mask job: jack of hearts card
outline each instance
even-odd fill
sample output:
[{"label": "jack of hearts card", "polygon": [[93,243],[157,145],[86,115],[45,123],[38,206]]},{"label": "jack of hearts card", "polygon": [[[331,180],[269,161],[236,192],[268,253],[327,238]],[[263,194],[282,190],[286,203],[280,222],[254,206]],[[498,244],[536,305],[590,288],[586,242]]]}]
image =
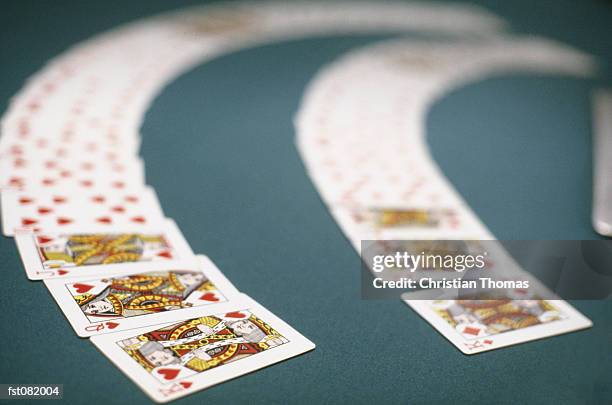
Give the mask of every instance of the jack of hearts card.
[{"label": "jack of hearts card", "polygon": [[184,260],[193,258],[193,252],[173,220],[166,219],[162,225],[146,227],[141,226],[123,227],[111,231],[105,227],[80,228],[57,233],[39,234],[28,232],[16,233],[15,240],[29,280],[37,280],[60,277],[72,277],[90,275],[104,275],[109,272],[139,269],[141,263],[149,263],[149,270],[166,269],[167,262]]}]

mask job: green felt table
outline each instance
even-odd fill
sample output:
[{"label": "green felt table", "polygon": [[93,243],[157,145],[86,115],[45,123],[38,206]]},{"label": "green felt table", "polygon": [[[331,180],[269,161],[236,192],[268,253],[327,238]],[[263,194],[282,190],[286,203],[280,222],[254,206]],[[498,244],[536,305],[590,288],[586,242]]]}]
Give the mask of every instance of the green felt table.
[{"label": "green felt table", "polygon": [[[208,254],[233,283],[318,344],[315,351],[182,399],[175,403],[410,403],[612,403],[612,306],[610,302],[576,301],[572,303],[595,323],[592,329],[466,357],[400,301],[368,301],[360,299],[360,260],[333,220],[309,180],[294,144],[292,120],[305,85],[321,66],[350,49],[393,36],[349,35],[277,43],[236,52],[195,68],[172,82],[152,104],[142,128],[147,180],[156,189],[166,215],[175,219],[195,252]],[[610,85],[612,53],[612,4],[604,1],[504,2],[484,1],[480,2],[511,22],[515,32],[538,34],[557,39],[598,56],[603,66],[600,75],[592,80],[522,75],[496,77],[456,90],[434,106],[427,119],[429,142],[440,167],[499,239],[598,239],[590,225],[591,183],[591,119],[590,92],[597,86]],[[2,342],[0,346],[0,383],[64,383],[64,403],[149,403],[149,399],[85,339],[78,339],[41,282],[28,282],[12,239],[0,239]],[[74,43],[124,22],[189,3],[156,1],[63,2],[12,1],[0,4],[0,110],[6,110],[9,98],[48,60]]]}]

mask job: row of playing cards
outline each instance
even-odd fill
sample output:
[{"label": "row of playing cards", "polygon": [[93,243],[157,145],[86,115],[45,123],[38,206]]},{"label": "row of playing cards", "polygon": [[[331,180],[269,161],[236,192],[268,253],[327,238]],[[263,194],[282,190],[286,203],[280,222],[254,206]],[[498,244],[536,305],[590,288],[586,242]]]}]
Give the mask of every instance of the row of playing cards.
[{"label": "row of playing cards", "polygon": [[[77,334],[82,337],[92,337],[92,342],[131,379],[156,401],[165,402],[314,349],[314,344],[277,317],[238,290],[206,256],[194,255],[174,221],[161,218],[157,224],[143,225],[126,223],[85,226],[80,224],[54,225],[46,219],[46,214],[29,209],[28,218],[44,224],[45,231],[23,230],[20,223],[14,229],[9,227],[12,217],[3,211],[4,228],[13,232],[28,278],[43,281]],[[26,193],[8,190],[3,193],[3,201],[10,201],[5,212],[20,204],[19,199]],[[35,192],[28,195],[28,206],[35,205],[42,194]],[[159,215],[158,205],[141,214]],[[148,199],[152,190],[147,190],[138,197]],[[118,195],[105,194],[107,199]]]},{"label": "row of playing cards", "polygon": [[111,33],[112,40],[102,37],[71,49],[45,66],[12,100],[8,111],[2,119],[2,137],[0,141],[0,175],[2,230],[4,235],[14,237],[28,278],[43,281],[78,336],[89,337],[95,346],[155,401],[166,402],[312,350],[315,345],[290,326],[247,296],[239,292],[208,257],[194,254],[175,222],[165,217],[154,189],[146,185],[143,161],[138,157],[140,123],[147,106],[161,85],[199,52],[203,44],[185,35],[184,26],[166,22]]},{"label": "row of playing cards", "polygon": [[[139,214],[155,220],[146,225],[123,222],[93,225],[88,223],[54,224],[47,216],[75,214],[75,210],[60,211],[54,207],[70,204],[74,195],[85,200],[92,198],[90,193],[67,193],[60,204],[53,204],[53,198],[39,192],[7,190],[2,192],[4,229],[14,235],[28,278],[43,281],[77,334],[82,337],[92,337],[92,342],[131,379],[156,401],[165,402],[314,349],[314,344],[277,317],[237,289],[205,255],[194,255],[173,220],[160,218],[159,204],[152,204]],[[34,229],[23,229],[23,223],[14,219],[9,212],[27,211],[28,218],[44,226],[44,232]],[[135,194],[139,201],[127,202],[126,209],[132,204],[153,199],[153,190],[145,189]],[[122,192],[103,194],[105,200],[114,204],[126,198]],[[85,212],[93,211],[106,202],[92,202],[77,206]],[[54,211],[41,213],[36,207],[39,201],[44,201]]]},{"label": "row of playing cards", "polygon": [[[143,161],[138,157],[141,123],[148,106],[163,85],[193,65],[253,43],[317,33],[367,29],[396,30],[427,28],[449,33],[486,34],[496,30],[499,22],[474,10],[427,9],[420,6],[321,2],[286,5],[241,3],[163,16],[131,24],[83,42],[49,62],[13,99],[1,122],[0,177],[3,234],[15,237],[29,279],[43,280],[79,336],[91,336],[95,345],[155,400],[167,401],[313,349],[314,345],[284,322],[236,290],[208,258],[194,255],[174,222],[165,218],[154,190],[146,186]],[[401,42],[369,48],[342,58],[316,76],[307,91],[296,121],[298,147],[316,186],[340,226],[358,250],[361,239],[492,239],[490,234],[453,189],[430,158],[424,138],[425,111],[435,94],[469,76],[469,70],[482,71],[527,57],[527,67],[555,57],[551,44],[506,42],[498,38],[493,41]],[[454,301],[416,301],[406,300],[422,316],[467,354],[588,327],[589,321],[563,301],[513,300],[464,302]]]},{"label": "row of playing cards", "polygon": [[[528,68],[542,68],[542,55],[566,69],[579,74],[590,67],[581,54],[553,43],[540,40],[498,39],[493,41],[471,42],[467,41],[399,40],[388,41],[351,52],[321,70],[307,87],[301,107],[295,119],[297,144],[310,176],[326,205],[356,250],[360,252],[362,240],[377,240],[382,250],[403,240],[490,240],[495,239],[445,177],[431,157],[427,146],[425,125],[427,109],[443,91],[473,80],[474,71],[484,75],[506,69],[508,65],[522,64]],[[544,300],[535,295],[525,296],[523,291],[508,291],[508,296],[493,300],[427,300],[415,293],[402,296],[405,302],[465,354],[472,354],[590,327],[592,322],[563,300]],[[503,264],[518,268],[507,259]],[[487,264],[500,266],[502,262]]]}]

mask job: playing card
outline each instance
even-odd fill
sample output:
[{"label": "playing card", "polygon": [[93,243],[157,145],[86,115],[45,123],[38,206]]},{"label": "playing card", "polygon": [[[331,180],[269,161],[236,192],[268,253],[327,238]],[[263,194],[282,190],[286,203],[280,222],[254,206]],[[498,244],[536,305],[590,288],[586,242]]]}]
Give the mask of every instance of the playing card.
[{"label": "playing card", "polygon": [[[136,154],[140,142],[137,132],[138,127],[126,125],[121,118],[124,112],[129,112],[131,105],[116,86],[116,78],[112,71],[104,72],[108,75],[105,79],[100,73],[88,68],[91,64],[81,60],[77,64],[65,63],[53,64],[28,81],[27,85],[12,101],[2,123],[3,138],[0,143],[0,155],[19,144],[27,154],[34,151],[47,153],[49,157],[56,156],[57,148],[77,149],[91,157],[99,151]],[[117,109],[117,102],[123,102],[124,110]]]},{"label": "playing card", "polygon": [[357,252],[361,252],[361,241],[368,240],[390,241],[395,240],[485,240],[494,238],[483,224],[468,210],[463,210],[415,207],[411,208],[367,208],[332,206],[330,212]]},{"label": "playing card", "polygon": [[[78,100],[78,106],[72,106],[73,102],[60,97],[47,98],[45,104],[39,99],[30,100],[17,98],[21,104],[25,102],[26,106],[17,106],[13,103],[1,122],[1,126],[3,134],[0,144],[0,156],[25,157],[35,155],[43,155],[50,159],[61,159],[72,154],[78,159],[89,158],[93,161],[114,160],[119,160],[128,156],[136,156],[140,144],[137,128],[130,128],[119,125],[114,119],[97,116],[98,112],[92,111],[92,117],[76,116],[72,113],[76,109],[82,109],[82,101]],[[35,105],[40,109],[36,111],[29,111],[29,105]],[[73,97],[80,97],[77,93]]]},{"label": "playing card", "polygon": [[150,271],[167,268],[168,262],[192,259],[194,254],[173,220],[167,219],[163,224],[152,226],[126,226],[110,230],[105,226],[78,229],[70,228],[60,232],[35,234],[31,232],[19,232],[14,235],[28,278],[34,280],[62,277],[105,275],[107,271],[127,271],[141,268],[142,263],[147,263]]},{"label": "playing card", "polygon": [[508,346],[588,328],[592,326],[592,322],[563,300],[546,300],[542,299],[520,300],[503,299],[489,300],[415,300],[415,293],[409,293],[404,301],[464,354],[474,354]]},{"label": "playing card", "polygon": [[240,293],[206,256],[198,255],[197,259],[166,263],[163,270],[148,271],[149,263],[142,263],[139,268],[121,272],[109,271],[102,277],[95,278],[89,277],[64,278],[43,281],[78,335],[83,337],[141,327],[177,320],[189,315],[188,309],[235,300]]},{"label": "playing card", "polygon": [[76,229],[85,227],[104,226],[108,228],[135,225],[154,225],[164,222],[164,216],[155,192],[151,187],[123,190],[91,190],[64,189],[53,192],[46,190],[5,190],[1,193],[3,233],[9,237],[20,231],[33,231],[39,233],[51,233],[69,227]]},{"label": "playing card", "polygon": [[91,175],[84,173],[80,173],[69,177],[65,177],[61,174],[57,175],[41,175],[41,172],[34,172],[30,172],[19,175],[9,177],[0,187],[3,189],[41,189],[50,191],[66,189],[66,188],[86,191],[94,189],[99,189],[120,190],[134,188],[139,188],[145,186],[141,175],[128,175],[112,173],[108,175]]},{"label": "playing card", "polygon": [[95,336],[90,339],[111,361],[150,397],[157,402],[166,402],[307,352],[315,348],[314,344],[287,324],[250,298],[244,295],[239,301],[189,309],[191,315],[172,323]]},{"label": "playing card", "polygon": [[86,185],[85,181],[98,179],[102,180],[103,177],[114,177],[129,178],[132,183],[144,184],[144,166],[142,160],[134,158],[111,161],[97,160],[89,156],[72,157],[59,159],[55,158],[49,158],[43,154],[30,154],[26,156],[9,156],[0,160],[0,188],[22,189],[35,187],[45,189],[72,184],[73,186]]}]

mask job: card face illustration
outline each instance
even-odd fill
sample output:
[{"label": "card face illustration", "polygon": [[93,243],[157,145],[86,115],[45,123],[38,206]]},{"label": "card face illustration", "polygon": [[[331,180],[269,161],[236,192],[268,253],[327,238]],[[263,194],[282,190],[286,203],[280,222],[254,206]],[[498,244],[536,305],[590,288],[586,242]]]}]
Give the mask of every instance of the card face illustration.
[{"label": "card face illustration", "polygon": [[314,344],[277,317],[247,296],[243,295],[238,301],[199,308],[189,316],[171,323],[95,336],[91,340],[107,357],[154,400],[158,402],[166,402],[276,363],[314,349]]},{"label": "card face illustration", "polygon": [[150,270],[164,269],[166,264],[163,262],[184,260],[193,258],[193,253],[174,221],[167,219],[162,226],[150,227],[127,227],[110,232],[105,227],[46,234],[36,234],[29,232],[16,234],[15,238],[28,278],[32,280],[37,280],[58,277],[71,277],[85,275],[104,275],[109,271],[116,271],[138,269],[140,263],[150,263]]},{"label": "card face illustration", "polygon": [[[512,300],[508,299],[490,300],[423,300],[405,299],[406,303],[460,350],[465,354],[473,354],[592,327],[592,322],[563,300]],[[414,293],[405,295],[414,298]]]},{"label": "card face illustration", "polygon": [[45,280],[45,284],[78,335],[84,337],[152,325],[181,318],[186,310],[201,306],[211,305],[235,300],[240,293],[206,256],[199,255],[196,260],[180,262],[170,262],[165,270],[148,271],[149,263],[142,263],[139,270],[124,271],[113,275],[111,271],[103,277],[96,278],[86,277],[64,278]]}]

